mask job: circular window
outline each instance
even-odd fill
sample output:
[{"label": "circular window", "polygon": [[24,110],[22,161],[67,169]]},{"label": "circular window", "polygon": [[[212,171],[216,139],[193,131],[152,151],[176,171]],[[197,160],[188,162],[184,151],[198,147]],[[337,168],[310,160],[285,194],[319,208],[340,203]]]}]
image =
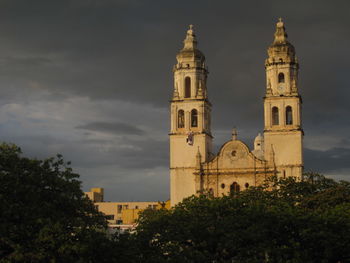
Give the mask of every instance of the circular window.
[{"label": "circular window", "polygon": [[225,188],[225,184],[223,182],[221,185],[222,190],[223,189]]}]

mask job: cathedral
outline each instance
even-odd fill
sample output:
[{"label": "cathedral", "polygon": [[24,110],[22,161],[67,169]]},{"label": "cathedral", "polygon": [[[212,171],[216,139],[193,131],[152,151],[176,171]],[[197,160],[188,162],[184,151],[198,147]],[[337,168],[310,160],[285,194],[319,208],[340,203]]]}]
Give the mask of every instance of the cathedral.
[{"label": "cathedral", "polygon": [[252,150],[243,142],[237,139],[237,132],[233,130],[231,139],[223,145],[217,154],[212,153],[211,112],[211,106],[207,92],[207,82],[208,72],[205,62],[205,56],[197,47],[197,43],[192,24],[188,30],[184,42],[184,46],[176,56],[177,62],[173,69],[174,75],[174,85],[170,108],[171,115],[170,142],[170,197],[172,206],[180,202],[186,197],[201,193],[209,193],[216,197],[240,191],[251,186],[257,186],[270,176],[301,178],[303,169],[303,132],[301,122],[301,97],[298,90],[298,71],[299,65],[295,53],[294,47],[287,39],[284,24],[280,18],[277,23],[273,42],[269,47],[267,52],[268,56],[265,61],[266,79],[266,87],[264,99],[264,130],[263,135],[258,135],[254,141],[254,149]]}]

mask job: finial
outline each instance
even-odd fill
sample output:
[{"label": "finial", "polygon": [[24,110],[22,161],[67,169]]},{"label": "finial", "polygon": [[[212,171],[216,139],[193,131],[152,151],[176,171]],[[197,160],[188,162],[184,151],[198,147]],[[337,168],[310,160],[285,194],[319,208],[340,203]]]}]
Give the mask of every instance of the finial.
[{"label": "finial", "polygon": [[236,128],[233,128],[232,133],[232,140],[237,140],[237,136],[238,134]]},{"label": "finial", "polygon": [[184,49],[195,49],[197,44],[196,35],[195,37],[194,31],[194,27],[191,23],[189,26],[189,29],[187,31],[186,37],[184,41]]},{"label": "finial", "polygon": [[203,86],[203,82],[201,81],[199,81],[197,93],[197,95],[199,98],[203,98],[204,94],[202,84]]},{"label": "finial", "polygon": [[197,157],[199,157],[200,159],[201,156],[199,147],[198,145],[197,152]]},{"label": "finial", "polygon": [[173,99],[179,99],[178,85],[176,82],[173,95]]},{"label": "finial", "polygon": [[188,28],[187,33],[186,39],[189,38],[194,38],[195,40],[194,27],[191,23],[189,26],[189,30]]},{"label": "finial", "polygon": [[276,25],[276,31],[274,35],[275,36],[274,40],[274,44],[283,44],[287,43],[287,33],[285,31],[284,24],[281,17],[277,20],[279,20]]},{"label": "finial", "polygon": [[284,26],[284,24],[281,17],[278,19],[277,26],[279,28],[280,28]]}]

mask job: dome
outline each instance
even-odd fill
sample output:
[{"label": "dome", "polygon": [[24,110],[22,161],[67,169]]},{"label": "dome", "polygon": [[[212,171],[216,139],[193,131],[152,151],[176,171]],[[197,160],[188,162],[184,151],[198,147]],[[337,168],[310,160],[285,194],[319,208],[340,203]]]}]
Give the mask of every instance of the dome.
[{"label": "dome", "polygon": [[254,142],[257,143],[259,142],[263,142],[264,140],[263,136],[259,133],[255,138]]},{"label": "dome", "polygon": [[186,37],[184,41],[184,46],[177,55],[177,58],[178,62],[193,61],[197,61],[201,63],[203,63],[205,59],[205,57],[203,53],[198,49],[197,48],[197,42],[196,37],[194,33],[193,25],[190,25],[188,30],[187,31]]}]

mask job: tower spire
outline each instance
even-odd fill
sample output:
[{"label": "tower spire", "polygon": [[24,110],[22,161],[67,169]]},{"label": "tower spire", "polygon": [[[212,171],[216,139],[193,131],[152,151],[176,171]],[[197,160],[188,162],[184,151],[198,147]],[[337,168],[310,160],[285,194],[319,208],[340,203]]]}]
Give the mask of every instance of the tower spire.
[{"label": "tower spire", "polygon": [[189,29],[187,31],[186,37],[184,41],[184,49],[192,49],[190,50],[196,49],[197,45],[197,42],[196,37],[194,33],[194,28],[192,24],[190,26],[189,24]]},{"label": "tower spire", "polygon": [[266,67],[273,64],[283,62],[292,63],[296,65],[297,67],[297,59],[296,59],[294,46],[287,40],[288,35],[287,35],[282,18],[279,18],[279,20],[276,25],[276,30],[274,34],[274,38],[273,42],[268,49],[268,57],[266,61],[265,60],[265,65]]},{"label": "tower spire", "polygon": [[273,44],[284,44],[288,43],[287,38],[288,36],[285,30],[284,24],[281,17],[279,20],[276,25],[276,31],[274,35],[274,40]]}]

